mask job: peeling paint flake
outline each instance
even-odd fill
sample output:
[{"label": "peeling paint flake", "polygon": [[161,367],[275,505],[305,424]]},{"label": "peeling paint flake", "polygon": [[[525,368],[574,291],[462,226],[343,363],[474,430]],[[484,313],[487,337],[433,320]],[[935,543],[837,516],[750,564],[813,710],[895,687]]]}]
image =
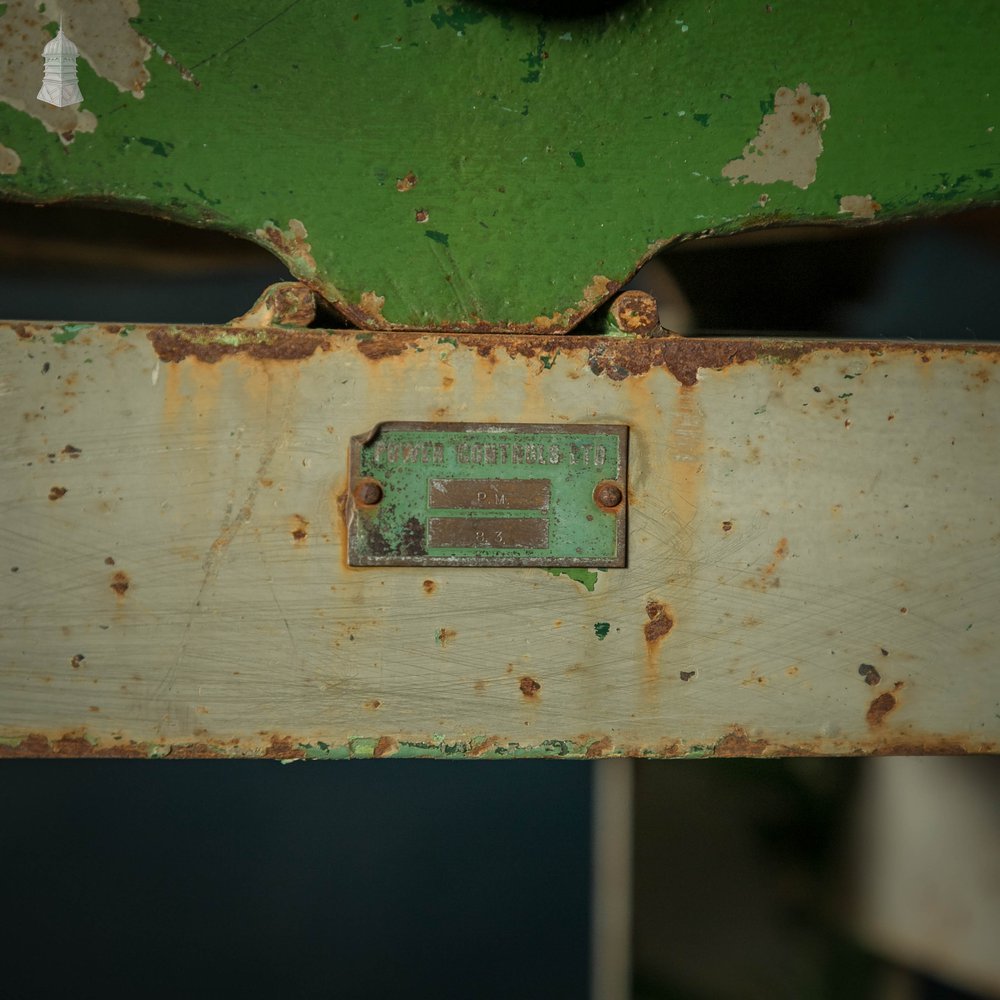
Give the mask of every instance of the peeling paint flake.
[{"label": "peeling paint flake", "polygon": [[757,135],[746,144],[740,157],[729,162],[722,170],[722,175],[733,182],[764,184],[786,181],[804,190],[816,179],[816,163],[823,150],[822,132],[830,115],[830,106],[825,96],[812,94],[809,84],[801,82],[794,91],[786,87],[779,88],[774,95],[774,109],[763,116]]},{"label": "peeling paint flake", "polygon": [[839,214],[849,214],[856,219],[873,219],[882,206],[869,194],[864,196],[856,195],[849,195],[841,197],[839,201]]},{"label": "peeling paint flake", "polygon": [[0,144],[0,175],[11,175],[17,172],[21,164],[20,156],[14,150]]}]

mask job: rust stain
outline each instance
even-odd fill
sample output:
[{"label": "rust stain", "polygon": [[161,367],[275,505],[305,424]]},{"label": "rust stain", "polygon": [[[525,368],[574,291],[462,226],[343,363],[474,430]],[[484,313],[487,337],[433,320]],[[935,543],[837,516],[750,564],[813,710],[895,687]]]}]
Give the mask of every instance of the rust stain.
[{"label": "rust stain", "polygon": [[363,707],[370,710],[378,710],[381,706],[381,702],[377,699],[372,699],[365,702]]},{"label": "rust stain", "polygon": [[290,533],[293,540],[293,544],[300,546],[304,544],[308,536],[309,522],[298,514],[293,514],[291,520],[291,526]]},{"label": "rust stain", "polygon": [[466,756],[473,758],[479,757],[493,750],[497,747],[503,745],[500,737],[494,735],[478,740],[471,740]]},{"label": "rust stain", "polygon": [[246,329],[262,329],[274,326],[289,327],[308,327],[316,318],[316,301],[314,292],[309,286],[301,282],[278,282],[267,287],[248,312],[232,320],[228,325]]},{"label": "rust stain", "polygon": [[391,756],[397,753],[399,749],[399,743],[396,738],[389,736],[382,736],[377,741],[373,751],[373,758],[381,758]]},{"label": "rust stain", "polygon": [[656,299],[649,293],[637,290],[628,290],[623,292],[615,299],[610,308],[610,315],[621,332],[643,336],[650,335],[660,329],[659,314]]},{"label": "rust stain", "polygon": [[67,456],[72,459],[78,458],[81,453],[82,455],[82,449],[76,447],[68,443],[61,451],[61,454]]},{"label": "rust stain", "polygon": [[722,522],[722,528],[723,532],[727,532],[727,533],[731,531],[733,527],[733,522],[728,520]]},{"label": "rust stain", "polygon": [[473,689],[478,693],[483,693],[487,688],[487,682],[482,679],[477,679],[473,685]]},{"label": "rust stain", "polygon": [[429,579],[423,580],[422,587],[423,591],[427,594],[430,595],[434,593],[436,589],[436,585],[435,581]]},{"label": "rust stain", "polygon": [[896,682],[893,692],[885,692],[874,699],[871,703],[866,713],[866,720],[870,728],[878,728],[883,724],[887,715],[896,709],[898,703],[895,693],[903,687],[903,682]]},{"label": "rust stain", "polygon": [[357,342],[357,350],[370,361],[377,362],[402,355],[413,345],[412,340],[395,337],[390,338],[383,336]]},{"label": "rust stain", "polygon": [[780,579],[776,574],[780,564],[788,554],[789,546],[787,538],[781,538],[774,551],[772,560],[759,570],[757,577],[744,581],[744,585],[750,588],[761,592],[780,586]]},{"label": "rust stain", "polygon": [[538,692],[542,686],[535,680],[528,676],[523,676],[519,682],[519,688],[521,692],[526,698],[535,698]]},{"label": "rust stain", "polygon": [[739,726],[732,726],[724,737],[714,745],[714,757],[757,757],[767,755],[771,749],[771,745],[765,739],[751,739],[744,728]]},{"label": "rust stain", "polygon": [[109,586],[116,594],[120,598],[124,597],[130,586],[130,580],[128,576],[125,572],[119,570],[113,574],[111,582]]},{"label": "rust stain", "polygon": [[457,632],[453,629],[445,628],[441,628],[437,634],[437,640],[442,647],[446,647],[449,643],[457,637]]},{"label": "rust stain", "polygon": [[808,83],[800,83],[794,91],[788,87],[780,87],[774,94],[774,110],[763,117],[757,135],[746,144],[741,156],[723,166],[722,175],[734,183],[770,184],[779,181],[786,181],[804,190],[816,179],[817,161],[823,150],[822,135],[824,124],[830,117],[830,105],[824,95],[813,95]]},{"label": "rust stain", "polygon": [[[715,744],[687,744],[669,737],[649,746],[614,743],[610,736],[583,736],[570,743],[568,758],[593,757],[614,755],[663,758],[688,756],[741,757],[773,757],[829,755],[946,755],[989,754],[997,752],[997,743],[976,741],[970,737],[929,733],[899,737],[878,735],[862,740],[840,739],[793,742],[751,737],[743,726],[733,724]],[[236,737],[219,742],[143,743],[115,739],[107,743],[88,739],[81,728],[62,734],[29,733],[0,744],[0,758],[106,758],[111,757],[180,759],[203,758],[262,758],[280,760],[302,759],[318,740],[261,732],[259,740],[242,743]],[[472,738],[466,743],[459,742],[453,752],[474,759],[510,745],[498,736]],[[404,743],[395,736],[383,736],[376,742],[374,756],[390,756]],[[436,740],[406,742],[407,746],[433,750]],[[523,751],[544,748],[519,747]]]},{"label": "rust stain", "polygon": [[396,184],[397,191],[404,193],[413,189],[418,184],[418,178],[412,170],[403,177],[397,179]]},{"label": "rust stain", "polygon": [[866,684],[870,686],[877,686],[881,681],[881,675],[875,666],[871,664],[863,663],[859,665],[858,671],[859,675],[863,678]]},{"label": "rust stain", "polygon": [[[179,362],[189,358],[210,364],[234,355],[272,361],[299,361],[309,358],[318,351],[328,350],[332,346],[330,334],[324,331],[264,329],[252,332],[242,331],[244,335],[236,342],[225,342],[212,335],[211,328],[162,326],[150,328],[147,335],[159,359],[166,362]],[[233,328],[216,328],[223,331]]]},{"label": "rust stain", "polygon": [[646,643],[656,643],[663,639],[670,631],[674,625],[674,621],[668,610],[666,605],[657,601],[651,600],[646,603],[645,611],[649,620],[644,626],[644,634]]},{"label": "rust stain", "polygon": [[259,240],[266,244],[293,269],[293,273],[299,278],[312,277],[316,274],[317,266],[311,252],[311,246],[307,241],[308,233],[303,223],[296,219],[289,219],[288,230],[283,231],[273,222],[266,223],[264,227],[257,229],[255,234]]},{"label": "rust stain", "polygon": [[606,756],[613,750],[613,744],[610,736],[605,736],[589,744],[585,755],[589,760]]},{"label": "rust stain", "polygon": [[56,501],[65,496],[68,491],[66,488],[58,486],[54,486],[49,490],[48,499],[51,501]]},{"label": "rust stain", "polygon": [[79,653],[74,655],[71,659],[71,665],[73,669],[78,669],[82,664],[85,659],[85,655]]},{"label": "rust stain", "polygon": [[679,671],[679,677],[681,681],[686,682],[695,677],[696,673],[695,671]]}]

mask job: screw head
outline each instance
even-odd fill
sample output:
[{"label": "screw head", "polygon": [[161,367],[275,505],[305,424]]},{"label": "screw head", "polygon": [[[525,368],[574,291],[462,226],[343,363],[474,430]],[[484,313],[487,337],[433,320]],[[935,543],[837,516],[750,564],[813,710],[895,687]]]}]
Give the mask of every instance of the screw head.
[{"label": "screw head", "polygon": [[611,509],[615,508],[621,504],[624,498],[623,492],[620,487],[613,483],[601,483],[595,492],[595,499],[599,506],[607,509]]},{"label": "screw head", "polygon": [[359,484],[356,488],[354,494],[356,501],[361,504],[368,506],[376,505],[383,499],[383,491],[381,486],[376,481],[368,480]]}]

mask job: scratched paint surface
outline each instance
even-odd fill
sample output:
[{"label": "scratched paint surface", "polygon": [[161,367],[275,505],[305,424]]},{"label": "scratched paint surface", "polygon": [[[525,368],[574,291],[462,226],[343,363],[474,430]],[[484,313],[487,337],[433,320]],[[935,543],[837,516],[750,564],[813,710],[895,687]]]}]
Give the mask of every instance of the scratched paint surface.
[{"label": "scratched paint surface", "polygon": [[[1000,742],[1000,676],[994,667],[1000,634],[1000,466],[984,459],[1000,428],[1000,351],[996,346],[517,337],[387,334],[383,337],[280,330],[105,328],[0,324],[0,510],[0,754],[119,754],[145,756],[675,756],[988,751]],[[347,567],[343,505],[350,439],[382,421],[600,422],[629,424],[629,565],[592,574],[554,575],[545,570]]]},{"label": "scratched paint surface", "polygon": [[82,109],[50,113],[43,128],[23,77],[54,14],[17,0],[0,17],[0,196],[40,201],[87,197],[230,231],[267,245],[354,323],[373,326],[567,329],[603,300],[653,251],[676,238],[791,221],[881,219],[996,200],[1000,154],[994,49],[982,42],[1000,30],[1000,6],[990,0],[963,4],[850,2],[633,3],[592,19],[547,20],[486,5],[384,0],[361,4],[251,0],[204,5],[188,0],[122,0],[107,7],[96,31],[92,4],[60,0],[68,32],[81,47]]}]

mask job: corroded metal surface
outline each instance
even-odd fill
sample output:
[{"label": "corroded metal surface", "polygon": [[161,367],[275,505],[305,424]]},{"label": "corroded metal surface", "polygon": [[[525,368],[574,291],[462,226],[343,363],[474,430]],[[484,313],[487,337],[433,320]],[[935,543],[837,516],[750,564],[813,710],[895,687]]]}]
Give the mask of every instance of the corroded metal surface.
[{"label": "corroded metal surface", "polygon": [[[0,5],[0,197],[40,203],[85,198],[238,234],[272,250],[292,273],[358,327],[377,329],[450,329],[512,333],[568,331],[622,287],[638,264],[672,241],[781,223],[814,221],[852,225],[997,201],[996,65],[989,39],[1000,30],[1000,6],[992,0],[967,0],[961,5],[843,0],[839,3],[610,3],[591,16],[547,17],[529,4],[368,0],[363,4],[216,0],[117,0],[100,4],[66,0],[12,0]],[[61,19],[80,52],[84,105],[58,110],[35,99],[42,73],[41,52]]]},{"label": "corroded metal surface", "polygon": [[[999,615],[1000,467],[984,459],[1000,431],[1000,349],[996,345],[398,335],[375,341],[350,332],[16,324],[0,326],[0,416],[8,430],[0,449],[0,539],[0,753],[8,755],[265,756],[283,759],[406,756],[748,756],[996,751],[1000,738]],[[345,517],[349,440],[385,420],[627,424],[629,428],[629,566],[621,571],[348,567]]]}]

